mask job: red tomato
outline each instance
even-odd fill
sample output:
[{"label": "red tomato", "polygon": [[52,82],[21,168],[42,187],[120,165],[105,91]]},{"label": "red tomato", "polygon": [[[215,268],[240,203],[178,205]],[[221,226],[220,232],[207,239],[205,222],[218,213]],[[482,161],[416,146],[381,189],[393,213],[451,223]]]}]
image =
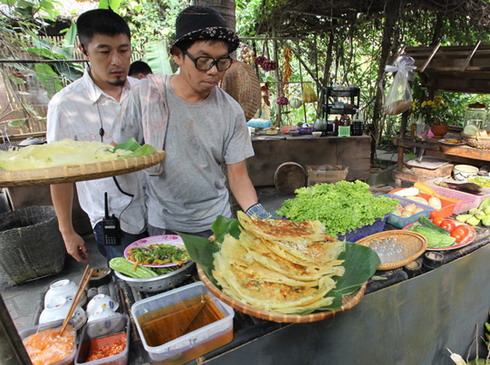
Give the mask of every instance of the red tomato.
[{"label": "red tomato", "polygon": [[457,243],[461,243],[468,235],[470,231],[468,227],[463,225],[461,225],[452,230],[451,232],[451,236],[455,238]]},{"label": "red tomato", "polygon": [[444,220],[444,218],[440,217],[436,217],[433,219],[433,223],[438,226],[442,225],[441,224]]},{"label": "red tomato", "polygon": [[452,232],[453,229],[455,229],[456,225],[454,221],[446,219],[441,222],[440,227],[447,230],[447,231]]},{"label": "red tomato", "polygon": [[451,237],[455,238],[456,243],[461,243],[464,239],[465,238],[464,236],[459,233],[461,232],[456,232],[456,230],[452,230],[454,231],[450,233]]}]

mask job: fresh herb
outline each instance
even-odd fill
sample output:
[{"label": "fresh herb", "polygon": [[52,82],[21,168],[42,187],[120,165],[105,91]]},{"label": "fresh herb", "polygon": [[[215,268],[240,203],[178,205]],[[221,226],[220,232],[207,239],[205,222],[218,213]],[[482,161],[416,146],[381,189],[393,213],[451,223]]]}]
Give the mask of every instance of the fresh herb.
[{"label": "fresh herb", "polygon": [[371,225],[379,218],[383,218],[386,214],[391,213],[400,201],[382,196],[376,198],[369,190],[369,185],[360,181],[351,182],[341,181],[334,184],[317,184],[310,187],[300,188],[295,191],[297,197],[285,201],[282,206],[276,213],[294,221],[318,220],[325,225],[327,233],[333,236],[343,235],[366,225]]},{"label": "fresh herb", "polygon": [[129,249],[129,259],[134,262],[145,265],[159,265],[173,263],[181,263],[190,259],[185,249],[176,247],[171,245],[159,244],[152,244],[147,246],[134,247]]}]

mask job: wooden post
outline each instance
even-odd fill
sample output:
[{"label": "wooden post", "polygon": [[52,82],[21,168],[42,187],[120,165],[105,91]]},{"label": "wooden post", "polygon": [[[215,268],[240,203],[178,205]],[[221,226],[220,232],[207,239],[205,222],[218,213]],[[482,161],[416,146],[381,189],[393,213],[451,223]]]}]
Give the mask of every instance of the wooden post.
[{"label": "wooden post", "polygon": [[[393,30],[395,23],[397,10],[399,7],[399,0],[395,0],[387,2],[385,13],[385,17],[382,41],[381,46],[381,53],[378,71],[377,84],[384,86],[384,71],[391,49],[391,39]],[[374,106],[373,119],[373,130],[371,152],[371,158],[373,162],[380,133],[379,126],[379,122],[382,117],[381,109],[382,105],[382,99],[383,87],[377,88]]]},{"label": "wooden post", "polygon": [[[283,96],[283,92],[282,87],[283,83],[279,73],[279,65],[278,50],[278,46],[277,39],[273,39],[273,51],[274,59],[276,63],[277,66],[275,71],[275,77],[277,81],[276,85],[276,89],[277,97],[282,96]],[[280,126],[282,125],[282,105],[278,105],[277,110],[278,111],[277,116],[277,125]],[[275,31],[273,31],[273,35],[275,36]],[[277,102],[275,101],[271,101],[271,103],[273,102]]]}]

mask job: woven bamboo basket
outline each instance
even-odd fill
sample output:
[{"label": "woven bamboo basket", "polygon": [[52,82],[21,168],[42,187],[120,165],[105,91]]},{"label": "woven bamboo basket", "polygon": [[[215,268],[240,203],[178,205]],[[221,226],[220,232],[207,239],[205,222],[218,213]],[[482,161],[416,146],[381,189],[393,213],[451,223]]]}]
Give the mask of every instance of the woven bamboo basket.
[{"label": "woven bamboo basket", "polygon": [[480,149],[490,149],[490,137],[481,137],[471,136],[464,133],[461,133],[461,135],[467,144],[472,147]]},{"label": "woven bamboo basket", "polygon": [[94,163],[74,165],[58,166],[46,168],[12,171],[0,171],[0,187],[28,186],[37,185],[42,185],[73,182],[85,180],[102,178],[124,174],[140,170],[158,164],[164,159],[165,151],[159,151],[154,154],[136,157],[132,157],[109,161],[103,161]]},{"label": "woven bamboo basket", "polygon": [[6,213],[0,214],[0,274],[10,285],[15,285],[46,276],[58,273],[62,270],[66,254],[64,243],[58,229],[58,224],[53,206],[32,206],[23,208]]},{"label": "woven bamboo basket", "polygon": [[[405,230],[389,230],[368,236],[357,241],[356,243],[370,247],[380,256],[381,264],[378,268],[378,270],[390,270],[404,266],[413,261],[423,254],[426,251],[428,242],[424,236],[416,232]],[[395,240],[390,241],[386,240],[391,238]]]},{"label": "woven bamboo basket", "polygon": [[247,121],[254,117],[261,104],[261,93],[260,84],[256,74],[251,66],[243,62],[235,61],[230,68],[226,71],[221,84],[222,89],[234,98],[240,105],[244,111],[245,115]]},{"label": "woven bamboo basket", "polygon": [[322,320],[334,316],[339,313],[349,310],[359,303],[363,297],[366,289],[367,283],[366,281],[357,292],[351,295],[347,295],[343,297],[342,305],[341,309],[334,311],[323,311],[305,315],[283,314],[258,309],[238,301],[226,295],[211,282],[207,277],[203,269],[198,264],[197,267],[198,274],[200,279],[213,295],[236,310],[248,315],[265,320],[284,323],[308,323]]}]

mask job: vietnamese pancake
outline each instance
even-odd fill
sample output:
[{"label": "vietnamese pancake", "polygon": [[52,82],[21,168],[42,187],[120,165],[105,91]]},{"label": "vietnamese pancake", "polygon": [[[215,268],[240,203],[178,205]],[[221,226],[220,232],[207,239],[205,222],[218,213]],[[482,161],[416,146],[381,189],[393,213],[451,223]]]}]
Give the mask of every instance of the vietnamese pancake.
[{"label": "vietnamese pancake", "polygon": [[296,222],[279,220],[250,218],[242,212],[237,212],[242,230],[238,239],[226,234],[218,252],[214,254],[214,265],[213,276],[226,294],[255,308],[288,314],[308,313],[332,304],[333,299],[327,295],[337,285],[332,277],[343,275],[344,269],[338,257],[345,249],[344,242],[332,242],[331,237],[325,234],[323,225],[318,221]]},{"label": "vietnamese pancake", "polygon": [[[243,231],[240,237],[240,245],[247,249],[247,258],[250,258],[284,275],[296,280],[305,281],[318,280],[322,275],[329,274],[342,275],[343,271],[343,267],[339,266],[342,262],[338,260],[332,260],[320,265],[316,265],[312,263],[305,263],[300,261],[296,264],[297,258],[291,255],[291,261],[276,254],[270,249],[266,243],[247,232]],[[331,246],[332,255],[338,256],[343,251],[343,245],[333,242],[324,246]]]},{"label": "vietnamese pancake", "polygon": [[316,249],[306,247],[311,245],[315,242],[334,241],[333,238],[325,233],[325,227],[320,221],[313,221],[293,222],[288,220],[272,219],[252,219],[242,212],[237,212],[238,218],[243,228],[262,240],[273,251],[278,255],[286,259],[294,261],[294,257],[302,261],[315,262],[323,263],[327,258],[322,255],[329,254],[323,250],[321,246]]},{"label": "vietnamese pancake", "polygon": [[0,168],[9,171],[45,168],[57,166],[85,164],[113,160],[129,155],[131,151],[122,149],[114,150],[114,146],[100,142],[92,141],[76,141],[69,139],[65,139],[46,144],[23,147],[15,151],[0,151]]}]

